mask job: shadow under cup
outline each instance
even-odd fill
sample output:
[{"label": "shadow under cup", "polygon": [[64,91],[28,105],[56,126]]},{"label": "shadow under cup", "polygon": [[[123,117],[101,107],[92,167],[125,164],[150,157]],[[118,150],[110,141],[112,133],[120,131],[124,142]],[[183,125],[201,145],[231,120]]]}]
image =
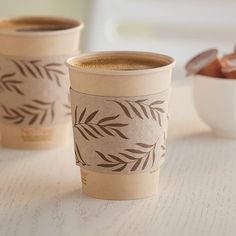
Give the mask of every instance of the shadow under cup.
[{"label": "shadow under cup", "polygon": [[5,19],[0,21],[0,94],[0,121],[2,145],[6,147],[14,148],[39,149],[56,147],[65,143],[68,139],[70,132],[71,122],[70,115],[69,82],[67,69],[64,62],[70,57],[76,55],[79,51],[79,46],[80,32],[84,25],[76,20],[57,17],[34,17],[20,17]]},{"label": "shadow under cup", "polygon": [[73,128],[76,163],[80,166],[83,191],[90,196],[103,199],[134,199],[148,197],[157,193],[159,178],[159,169],[165,158],[168,120],[168,108],[172,69],[175,62],[171,57],[154,53],[140,52],[118,51],[120,52],[100,52],[81,55],[67,60],[70,75]]}]

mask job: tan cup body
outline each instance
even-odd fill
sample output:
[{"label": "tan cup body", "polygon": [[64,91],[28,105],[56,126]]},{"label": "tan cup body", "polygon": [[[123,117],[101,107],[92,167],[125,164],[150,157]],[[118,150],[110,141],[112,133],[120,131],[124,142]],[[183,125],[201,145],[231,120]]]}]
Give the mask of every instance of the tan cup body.
[{"label": "tan cup body", "polygon": [[[80,70],[73,65],[73,58],[66,61],[68,62],[71,85],[72,89],[86,94],[106,96],[140,96],[153,94],[161,92],[170,88],[172,67],[174,63],[173,61],[167,66],[153,69],[148,72],[146,70],[126,71],[102,71],[91,69]],[[120,200],[135,199],[148,197],[157,194],[159,179],[159,170],[136,174],[120,174],[100,173],[81,168],[82,189],[88,195],[92,197],[104,199],[113,199]],[[153,57],[157,60],[161,58],[163,59],[161,55],[149,53],[141,53],[143,59]],[[107,52],[116,55],[120,53],[123,53],[132,58],[136,56],[140,56],[140,52]],[[89,58],[91,56],[96,55],[100,56],[104,54],[106,55],[106,52],[82,55],[81,57]]]},{"label": "tan cup body", "polygon": [[[76,21],[57,17],[37,17],[40,22],[40,18],[44,21],[48,21],[55,20],[67,24],[73,22],[73,27],[68,29],[43,32],[18,32],[0,28],[0,55],[3,56],[31,58],[36,57],[36,58],[43,57],[54,57],[66,55],[70,56],[79,52],[79,46],[80,32],[84,25]],[[57,147],[67,142],[71,127],[71,122],[68,121],[61,124],[47,127],[36,127],[32,126],[28,127],[20,127],[16,125],[1,124],[1,141],[3,146],[11,148],[28,149],[40,149]],[[27,132],[37,136],[37,132],[41,135],[45,134],[47,137],[40,140],[25,140],[22,136],[23,132]],[[31,17],[23,17],[29,21]],[[13,20],[22,18],[12,18]],[[6,19],[10,21],[12,19]]]}]

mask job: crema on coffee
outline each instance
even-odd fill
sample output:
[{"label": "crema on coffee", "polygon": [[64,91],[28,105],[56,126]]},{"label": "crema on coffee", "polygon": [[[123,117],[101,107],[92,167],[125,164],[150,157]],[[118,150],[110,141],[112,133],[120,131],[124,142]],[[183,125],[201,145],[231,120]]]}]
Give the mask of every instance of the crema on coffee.
[{"label": "crema on coffee", "polygon": [[21,17],[19,18],[13,18],[0,21],[0,30],[5,30],[24,32],[35,32],[48,31],[63,30],[72,28],[77,26],[77,22],[76,22],[72,20],[47,17]]},{"label": "crema on coffee", "polygon": [[165,65],[165,63],[160,61],[149,59],[133,57],[132,59],[132,56],[127,57],[123,57],[118,55],[114,56],[105,56],[104,54],[104,56],[81,60],[76,61],[73,63],[75,67],[76,66],[84,68],[88,68],[97,69],[108,70],[129,71],[136,70],[151,69],[160,67]]}]

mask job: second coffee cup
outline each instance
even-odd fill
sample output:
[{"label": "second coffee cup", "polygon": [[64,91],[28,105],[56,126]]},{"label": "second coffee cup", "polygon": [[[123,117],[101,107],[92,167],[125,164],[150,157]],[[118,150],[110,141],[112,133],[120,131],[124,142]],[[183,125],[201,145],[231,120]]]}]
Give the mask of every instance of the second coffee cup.
[{"label": "second coffee cup", "polygon": [[75,20],[58,17],[35,16],[33,17],[19,17],[1,20],[0,23],[0,115],[0,124],[2,140],[2,146],[10,148],[36,149],[51,148],[63,145],[69,138],[71,128],[68,72],[65,63],[66,59],[74,55],[78,54],[80,34],[83,24]]}]

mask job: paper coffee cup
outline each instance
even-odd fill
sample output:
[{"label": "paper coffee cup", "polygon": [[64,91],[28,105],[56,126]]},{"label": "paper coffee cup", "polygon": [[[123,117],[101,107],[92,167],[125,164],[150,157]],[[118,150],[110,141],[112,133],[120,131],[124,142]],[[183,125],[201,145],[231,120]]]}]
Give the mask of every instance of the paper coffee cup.
[{"label": "paper coffee cup", "polygon": [[121,51],[117,52],[100,52],[87,54],[71,58],[67,61],[70,77],[73,126],[76,162],[81,168],[82,187],[84,192],[91,197],[106,199],[134,199],[148,197],[157,193],[160,167],[165,158],[168,120],[168,105],[170,90],[172,68],[175,62],[171,57],[154,53],[142,52]]},{"label": "paper coffee cup", "polygon": [[69,81],[67,69],[65,65],[66,59],[70,57],[78,54],[80,34],[83,24],[75,20],[57,17],[20,17],[0,20],[0,108],[0,122],[2,141],[3,146],[11,148],[22,148],[37,149],[50,148],[62,145],[68,140],[68,136],[71,128],[69,91]]}]

